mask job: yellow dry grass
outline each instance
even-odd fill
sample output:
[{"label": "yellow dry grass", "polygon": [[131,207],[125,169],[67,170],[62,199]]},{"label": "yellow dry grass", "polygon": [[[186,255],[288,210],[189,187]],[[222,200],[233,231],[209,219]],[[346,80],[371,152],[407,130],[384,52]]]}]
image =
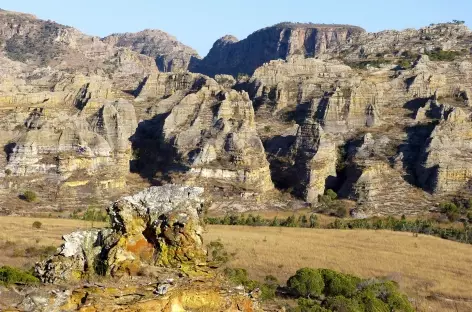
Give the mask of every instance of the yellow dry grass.
[{"label": "yellow dry grass", "polygon": [[[9,265],[24,268],[30,268],[35,262],[39,260],[39,257],[27,257],[21,256],[21,251],[31,247],[35,247],[60,246],[62,239],[62,235],[81,229],[92,228],[92,222],[86,221],[63,219],[41,218],[9,217],[0,217],[0,248],[2,249],[0,253],[0,265]],[[42,223],[41,229],[35,229],[32,225],[36,220]],[[104,223],[93,222],[94,227],[105,227]],[[20,255],[14,256],[15,252]]]},{"label": "yellow dry grass", "polygon": [[[373,277],[388,276],[399,282],[400,286],[409,296],[418,300],[419,311],[472,311],[472,246],[423,235],[416,237],[409,233],[382,231],[354,230],[327,230],[292,228],[279,228],[228,226],[208,226],[204,238],[206,242],[221,239],[227,250],[235,255],[230,262],[229,266],[246,268],[253,279],[261,279],[268,274],[275,275],[282,283],[300,267],[329,268],[361,276],[366,278]],[[59,246],[63,235],[79,229],[91,228],[91,222],[62,219],[47,219],[16,217],[0,217],[0,245],[8,241],[15,243],[15,248],[24,248],[28,246]],[[0,265],[12,265],[22,267],[31,266],[37,259],[12,257],[3,249],[0,255]],[[40,221],[42,225],[41,229],[32,229],[33,221]],[[95,223],[96,228],[106,224]],[[449,302],[443,298],[454,299]]]},{"label": "yellow dry grass", "polygon": [[[253,278],[261,279],[266,275],[274,275],[283,283],[300,267],[328,268],[357,275],[366,278],[387,276],[399,282],[402,289],[412,297],[417,298],[420,311],[472,311],[472,246],[423,235],[416,237],[410,233],[364,230],[327,230],[291,228],[209,226],[205,237],[206,241],[221,239],[229,253],[236,253],[229,266],[246,268]],[[444,300],[444,298],[455,299],[454,301]]]}]

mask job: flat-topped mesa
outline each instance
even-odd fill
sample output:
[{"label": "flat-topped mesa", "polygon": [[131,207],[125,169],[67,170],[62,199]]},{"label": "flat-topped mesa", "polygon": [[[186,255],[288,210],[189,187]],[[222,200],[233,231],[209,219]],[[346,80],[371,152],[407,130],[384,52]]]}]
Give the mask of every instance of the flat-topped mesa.
[{"label": "flat-topped mesa", "polygon": [[134,51],[148,56],[154,58],[160,71],[165,72],[183,72],[187,71],[191,63],[200,60],[200,57],[195,50],[181,43],[174,37],[162,31],[158,30],[147,29],[143,31],[134,33],[113,34],[102,39],[103,42],[119,47],[126,47]]},{"label": "flat-topped mesa", "polygon": [[169,97],[182,90],[185,94],[195,88],[196,90],[204,81],[205,83],[207,77],[203,75],[186,72],[184,73],[154,73],[146,77],[136,93],[136,101],[158,100],[167,97]]},{"label": "flat-topped mesa", "polygon": [[31,174],[59,174],[61,180],[65,180],[75,172],[81,170],[91,174],[107,168],[115,174],[125,175],[129,170],[129,160],[131,156],[131,144],[129,140],[137,127],[137,123],[133,105],[126,100],[108,101],[94,109],[88,108],[93,114],[89,111],[90,116],[78,114],[77,116],[68,116],[64,113],[48,117],[49,111],[41,109],[33,110],[25,122],[26,127],[24,133],[16,140],[12,142],[14,146],[9,153],[7,167],[12,175],[23,176]]},{"label": "flat-topped mesa", "polygon": [[152,187],[132,196],[124,197],[112,204],[107,210],[110,217],[111,229],[97,229],[76,232],[63,236],[64,242],[58,254],[46,260],[36,264],[35,271],[37,276],[44,282],[53,283],[68,282],[96,275],[119,277],[124,276],[135,276],[144,270],[157,267],[180,268],[190,270],[195,266],[204,265],[206,261],[206,255],[204,250],[201,236],[203,231],[200,222],[200,215],[203,210],[203,188],[171,185],[159,187]]},{"label": "flat-topped mesa", "polygon": [[360,27],[345,25],[329,25],[307,24],[283,23],[256,31],[245,39],[240,41],[231,36],[226,36],[217,41],[206,57],[190,70],[213,76],[216,74],[230,74],[235,76],[241,73],[252,74],[256,68],[271,60],[282,59],[287,59],[294,55],[310,56],[311,57],[320,55],[329,49],[350,41],[365,31]]}]

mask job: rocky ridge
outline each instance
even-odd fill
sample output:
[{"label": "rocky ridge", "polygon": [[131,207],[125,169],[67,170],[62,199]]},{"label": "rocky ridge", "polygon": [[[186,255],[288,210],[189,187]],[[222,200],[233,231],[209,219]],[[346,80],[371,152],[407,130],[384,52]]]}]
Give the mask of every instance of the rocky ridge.
[{"label": "rocky ridge", "polygon": [[[36,19],[30,15],[1,11],[0,35],[2,39],[0,98],[1,141],[4,154],[0,161],[4,169],[0,174],[2,200],[12,200],[9,196],[30,188],[41,192],[40,199],[54,202],[49,206],[56,210],[90,204],[84,202],[99,197],[101,206],[118,194],[149,183],[164,184],[171,182],[205,186],[209,193],[218,195],[221,202],[237,202],[249,207],[263,208],[276,201],[278,189],[290,190],[294,198],[276,205],[286,207],[296,197],[316,206],[319,197],[328,189],[334,189],[341,197],[355,201],[357,215],[417,214],[430,210],[432,202],[468,189],[470,185],[470,136],[467,129],[470,122],[470,96],[472,92],[469,28],[458,24],[439,24],[416,30],[370,34],[359,28],[341,25],[282,24],[259,31],[242,41],[228,36],[215,45],[212,55],[224,49],[218,64],[233,71],[253,73],[251,77],[233,77],[210,64],[206,69],[214,78],[187,71],[176,60],[174,72],[158,72],[155,61],[160,33],[151,31],[103,40],[85,35],[69,27]],[[397,204],[407,193],[415,209],[404,209]],[[167,55],[165,43],[163,49],[167,62],[172,62],[172,53],[187,53],[178,46]],[[52,51],[28,50],[28,38],[37,38],[32,44]],[[246,46],[253,44],[256,48],[251,58],[245,56]],[[147,57],[120,45],[119,40],[137,51],[153,55]],[[382,190],[393,182],[397,191],[388,193]],[[242,55],[251,68],[240,65]],[[396,48],[382,54],[381,47]]]},{"label": "rocky ridge", "polygon": [[287,59],[294,55],[299,55],[309,57],[321,55],[327,50],[351,41],[353,37],[365,32],[362,28],[348,25],[326,25],[310,24],[282,23],[259,30],[255,32],[246,38],[240,41],[233,36],[226,36],[216,41],[207,56],[190,68],[190,70],[203,73],[212,76],[216,74],[230,74],[234,76],[241,74],[252,74],[256,68],[271,60],[282,59]]},{"label": "rocky ridge", "polygon": [[135,33],[113,34],[102,39],[103,42],[118,47],[126,47],[138,53],[154,58],[160,71],[165,72],[178,72],[187,71],[195,63],[199,61],[200,57],[195,50],[181,43],[174,37],[160,30],[152,30],[148,29],[143,31]]}]

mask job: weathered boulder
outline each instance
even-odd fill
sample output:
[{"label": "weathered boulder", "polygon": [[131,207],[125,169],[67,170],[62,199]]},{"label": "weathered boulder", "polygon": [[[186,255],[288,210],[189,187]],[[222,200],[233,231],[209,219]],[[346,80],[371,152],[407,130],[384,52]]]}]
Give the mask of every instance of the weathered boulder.
[{"label": "weathered boulder", "polygon": [[111,224],[111,229],[96,229],[77,232],[64,236],[64,242],[58,254],[36,265],[35,270],[36,274],[43,282],[54,283],[64,281],[78,280],[87,276],[100,275],[109,275],[119,277],[125,275],[137,275],[147,267],[159,266],[191,270],[193,266],[205,264],[206,257],[202,242],[202,230],[200,219],[203,203],[203,188],[169,185],[160,187],[152,187],[132,196],[125,197],[115,202],[107,209]]}]

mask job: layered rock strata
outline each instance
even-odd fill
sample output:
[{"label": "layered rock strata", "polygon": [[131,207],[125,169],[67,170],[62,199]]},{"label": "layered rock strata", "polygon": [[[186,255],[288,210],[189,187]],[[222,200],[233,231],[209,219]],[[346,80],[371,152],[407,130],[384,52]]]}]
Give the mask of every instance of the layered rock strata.
[{"label": "layered rock strata", "polygon": [[181,43],[174,37],[162,31],[148,29],[143,31],[135,33],[114,34],[101,39],[106,43],[119,47],[125,47],[137,52],[148,56],[154,58],[160,71],[165,72],[183,72],[187,71],[190,65],[200,60],[200,57],[195,50]]},{"label": "layered rock strata", "polygon": [[283,59],[287,59],[294,55],[298,55],[310,57],[321,55],[330,49],[351,41],[357,36],[365,31],[360,27],[345,25],[326,25],[286,23],[282,23],[259,30],[249,36],[245,39],[240,41],[233,36],[226,36],[216,41],[209,53],[203,60],[191,68],[192,71],[200,72],[212,76],[216,74],[230,74],[235,76],[241,73],[248,74],[252,74],[256,68],[271,60]]}]

